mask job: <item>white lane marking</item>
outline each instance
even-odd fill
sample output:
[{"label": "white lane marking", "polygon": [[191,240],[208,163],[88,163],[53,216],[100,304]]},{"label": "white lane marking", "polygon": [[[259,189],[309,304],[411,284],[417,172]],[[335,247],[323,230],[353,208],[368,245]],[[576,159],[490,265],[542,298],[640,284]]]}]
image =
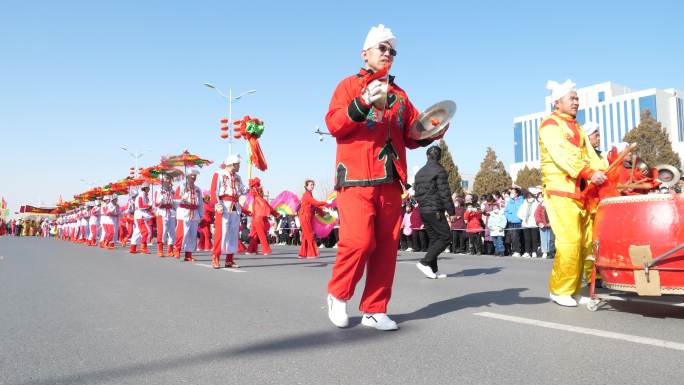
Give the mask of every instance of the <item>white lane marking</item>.
[{"label": "white lane marking", "polygon": [[[247,271],[238,269],[232,268],[222,268],[219,270],[230,272],[244,273]],[[213,270],[213,266],[199,263],[196,263],[192,265],[199,266],[208,268],[212,268]]]},{"label": "white lane marking", "polygon": [[563,324],[532,319],[487,312],[479,312],[474,315],[502,320],[518,323],[565,331],[624,341],[683,351],[684,351],[684,344],[676,342],[651,338],[619,333],[597,329],[587,328]]}]

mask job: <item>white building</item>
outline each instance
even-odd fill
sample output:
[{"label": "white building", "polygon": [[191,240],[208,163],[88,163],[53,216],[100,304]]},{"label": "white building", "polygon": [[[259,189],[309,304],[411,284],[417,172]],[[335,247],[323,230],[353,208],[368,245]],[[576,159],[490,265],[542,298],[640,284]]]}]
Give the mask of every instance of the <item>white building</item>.
[{"label": "white building", "polygon": [[[580,124],[590,121],[599,124],[601,137],[601,150],[607,150],[615,143],[620,142],[628,131],[639,124],[641,112],[649,109],[652,115],[668,132],[675,151],[684,157],[684,92],[674,89],[658,89],[654,88],[638,91],[610,82],[577,89],[580,102],[577,119]],[[513,118],[514,162],[510,166],[511,177],[515,180],[518,172],[525,166],[539,168],[539,150],[537,134],[541,120],[552,112],[551,96],[546,96],[544,111]]]}]

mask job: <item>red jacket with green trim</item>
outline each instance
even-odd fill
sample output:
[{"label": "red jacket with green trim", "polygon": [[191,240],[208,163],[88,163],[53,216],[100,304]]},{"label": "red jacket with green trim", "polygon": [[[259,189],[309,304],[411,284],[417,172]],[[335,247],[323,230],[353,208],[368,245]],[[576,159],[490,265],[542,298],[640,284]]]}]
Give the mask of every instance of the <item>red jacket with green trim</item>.
[{"label": "red jacket with green trim", "polygon": [[365,88],[367,78],[374,72],[362,68],[358,74],[343,79],[338,85],[333,95],[326,118],[327,127],[337,143],[336,164],[336,179],[335,188],[359,186],[373,186],[398,180],[405,184],[407,176],[406,147],[411,149],[431,144],[432,140],[414,140],[408,137],[408,132],[420,112],[413,106],[404,90],[394,83],[394,78],[390,75],[387,102],[381,122],[377,122],[370,118],[373,114],[374,107],[364,104],[360,95]]}]

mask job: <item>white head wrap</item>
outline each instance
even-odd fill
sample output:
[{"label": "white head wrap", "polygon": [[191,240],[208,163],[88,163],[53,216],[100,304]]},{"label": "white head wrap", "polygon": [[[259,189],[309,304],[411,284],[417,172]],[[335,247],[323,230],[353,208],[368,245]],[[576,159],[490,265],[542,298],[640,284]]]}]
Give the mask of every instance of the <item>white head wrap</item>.
[{"label": "white head wrap", "polygon": [[231,154],[233,155],[229,155],[224,162],[225,165],[227,165],[239,163],[241,162],[241,157],[237,154]]},{"label": "white head wrap", "polygon": [[583,129],[587,136],[589,136],[595,132],[596,132],[600,129],[599,128],[598,124],[590,121],[588,121],[583,125]]},{"label": "white head wrap", "polygon": [[118,195],[116,193],[112,193],[114,194],[111,194],[111,199],[114,200],[118,199]]},{"label": "white head wrap", "polygon": [[140,187],[140,189],[145,188],[150,188],[150,184],[147,182],[143,182]]},{"label": "white head wrap", "polygon": [[567,94],[573,91],[576,91],[576,84],[569,79],[568,79],[563,83],[559,83],[555,81],[549,80],[546,87],[547,89],[551,90],[551,96],[553,101],[558,100]]},{"label": "white head wrap", "polygon": [[378,24],[380,25],[372,27],[371,28],[366,37],[363,48],[364,51],[379,44],[379,43],[386,42],[393,48],[396,49],[396,38],[392,33],[391,29],[387,28],[382,24]]},{"label": "white head wrap", "polygon": [[186,177],[191,175],[196,176],[198,176],[200,172],[199,171],[199,170],[195,168],[191,168],[187,171],[186,176]]}]

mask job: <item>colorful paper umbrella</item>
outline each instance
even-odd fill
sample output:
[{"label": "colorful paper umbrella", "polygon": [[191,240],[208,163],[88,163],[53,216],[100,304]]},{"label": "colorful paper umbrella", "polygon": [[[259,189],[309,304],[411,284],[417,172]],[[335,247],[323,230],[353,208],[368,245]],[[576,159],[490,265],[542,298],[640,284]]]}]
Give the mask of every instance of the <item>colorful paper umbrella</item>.
[{"label": "colorful paper umbrella", "polygon": [[297,195],[289,191],[285,190],[279,194],[272,200],[271,205],[276,211],[282,215],[295,215],[300,204],[300,201]]},{"label": "colorful paper umbrella", "polygon": [[312,221],[312,226],[314,233],[319,239],[327,237],[333,230],[338,220],[338,214],[334,211],[329,211],[331,212],[326,212],[322,215],[318,213],[315,214]]},{"label": "colorful paper umbrella", "polygon": [[179,155],[177,155],[166,157],[162,157],[161,164],[162,166],[173,167],[190,167],[194,166],[201,167],[212,163],[212,161],[205,159],[203,159],[196,155],[192,154],[186,150]]}]

